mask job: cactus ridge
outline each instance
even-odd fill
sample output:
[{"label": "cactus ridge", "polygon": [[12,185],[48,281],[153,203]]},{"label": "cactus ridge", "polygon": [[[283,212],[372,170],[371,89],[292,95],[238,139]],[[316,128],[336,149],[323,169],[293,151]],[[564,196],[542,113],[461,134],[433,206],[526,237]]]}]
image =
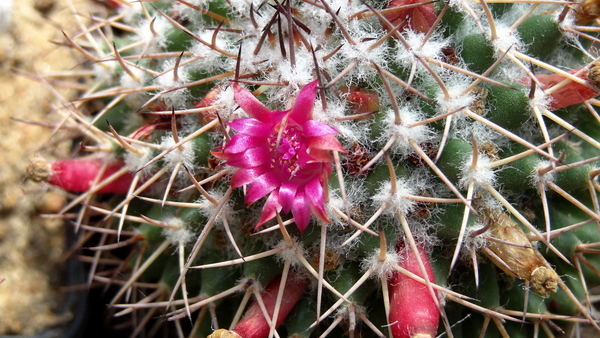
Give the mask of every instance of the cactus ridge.
[{"label": "cactus ridge", "polygon": [[[77,153],[30,167],[31,177],[70,191],[68,204],[56,215],[68,219],[78,232],[82,259],[89,264],[88,283],[110,289],[107,314],[134,336],[158,336],[162,325],[176,337],[337,337],[343,335],[373,337],[421,337],[444,333],[449,337],[552,337],[590,327],[600,332],[592,287],[600,284],[600,205],[599,201],[600,117],[597,111],[598,65],[593,46],[598,29],[595,0],[580,3],[537,1],[428,2],[416,0],[369,1],[345,0],[294,1],[210,0],[143,1],[111,0],[96,8],[86,31],[64,35],[64,43],[82,55],[82,65],[65,74],[39,74],[38,79],[53,86],[73,86],[81,92],[74,102],[58,96],[56,134],[46,148],[53,150],[73,140],[83,140]],[[411,309],[399,309],[392,296],[412,293],[391,282],[410,277],[409,288],[420,286],[428,318],[418,323],[400,323]]]}]

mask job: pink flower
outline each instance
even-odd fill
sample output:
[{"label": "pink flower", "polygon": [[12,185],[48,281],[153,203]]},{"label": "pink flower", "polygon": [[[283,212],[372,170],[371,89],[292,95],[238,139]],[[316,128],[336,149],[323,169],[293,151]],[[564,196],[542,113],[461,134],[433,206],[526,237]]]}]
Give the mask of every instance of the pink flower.
[{"label": "pink flower", "polygon": [[291,211],[298,229],[303,232],[310,222],[311,212],[320,219],[329,223],[324,207],[324,188],[331,172],[331,159],[328,150],[345,151],[334,135],[338,132],[334,128],[312,119],[312,112],[317,90],[317,81],[313,81],[300,91],[293,107],[287,111],[272,111],[267,108],[248,91],[237,84],[233,83],[235,98],[240,107],[252,117],[230,121],[229,126],[237,132],[226,145],[221,153],[215,153],[219,157],[224,158],[230,166],[239,168],[231,178],[231,184],[234,188],[250,184],[245,197],[245,203],[252,203],[268,194],[257,228],[283,210],[286,214]]}]

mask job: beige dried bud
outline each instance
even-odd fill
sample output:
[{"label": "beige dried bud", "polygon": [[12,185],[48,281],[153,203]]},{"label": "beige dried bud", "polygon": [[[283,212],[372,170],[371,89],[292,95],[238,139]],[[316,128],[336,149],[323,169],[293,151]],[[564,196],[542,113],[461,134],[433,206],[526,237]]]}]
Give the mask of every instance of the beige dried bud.
[{"label": "beige dried bud", "polygon": [[529,281],[531,284],[532,291],[541,296],[546,297],[557,291],[557,285],[560,278],[545,259],[531,243],[519,225],[511,218],[503,212],[496,210],[480,210],[483,219],[485,224],[489,225],[489,230],[485,233],[491,236],[483,252],[501,269],[508,274],[515,277]]}]

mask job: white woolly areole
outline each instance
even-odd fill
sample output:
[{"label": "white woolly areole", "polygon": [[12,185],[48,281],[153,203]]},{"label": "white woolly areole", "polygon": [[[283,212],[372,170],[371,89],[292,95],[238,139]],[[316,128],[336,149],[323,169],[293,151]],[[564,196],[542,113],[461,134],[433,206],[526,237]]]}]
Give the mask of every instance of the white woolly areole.
[{"label": "white woolly areole", "polygon": [[[202,12],[195,9],[185,4],[174,1],[172,9],[177,12],[181,16],[188,19],[195,23],[199,23],[203,22],[203,17]],[[187,0],[185,1],[191,4],[191,5],[196,6],[202,9],[208,9],[208,1],[204,0]]]},{"label": "white woolly areole", "polygon": [[[450,0],[446,3],[450,6],[449,7],[467,16],[471,20],[466,21],[472,21],[476,20],[484,14],[483,8],[478,4],[470,0]],[[467,9],[467,8],[471,9],[478,18],[473,19],[472,14]],[[482,21],[486,20],[479,20]]]},{"label": "white woolly areole", "polygon": [[[211,47],[196,41],[192,45],[191,50],[194,55],[203,59],[196,61],[194,64],[203,68],[210,72],[214,70],[222,68],[228,64],[223,62],[223,60],[218,60],[225,57],[222,53],[216,51]],[[219,32],[216,37],[215,42],[216,48],[226,51],[233,45],[232,36],[226,32]],[[196,35],[203,41],[212,44],[213,39],[215,32],[214,28],[213,30],[200,30]]]},{"label": "white woolly areole", "polygon": [[[171,89],[182,85],[190,81],[190,75],[186,67],[180,66],[177,70],[177,74],[178,78],[176,81],[174,74],[174,68],[176,63],[176,59],[171,59],[164,62],[162,68],[162,74],[156,78],[155,82],[159,85],[165,89]],[[182,63],[186,60],[182,59]]]},{"label": "white woolly areole", "polygon": [[161,16],[158,16],[149,21],[147,20],[142,21],[136,30],[141,39],[145,43],[143,48],[147,48],[146,53],[152,53],[158,51],[162,48],[166,47],[168,43],[168,30],[175,29],[171,23],[165,18]]},{"label": "white woolly areole", "polygon": [[[329,191],[329,198],[325,205],[328,218],[334,224],[343,228],[348,225],[348,221],[337,214],[333,209],[337,209],[346,214],[346,205],[341,197],[341,193],[339,189],[334,189]],[[352,181],[346,177],[345,179],[346,197],[351,214],[354,208],[364,204],[365,201],[367,201],[366,190],[362,181]],[[337,177],[332,177],[331,180],[337,180]]]},{"label": "white woolly areole", "polygon": [[492,162],[490,158],[484,154],[479,154],[477,161],[477,167],[473,169],[470,167],[474,156],[470,156],[470,157],[463,165],[462,172],[462,176],[459,182],[462,188],[466,189],[470,183],[470,182],[474,182],[480,185],[487,185],[494,186],[496,181],[496,177],[494,171],[486,166]]},{"label": "white woolly areole", "polygon": [[529,103],[532,108],[536,107],[543,111],[544,109],[548,109],[548,108],[553,100],[551,96],[546,94],[539,86],[536,86],[536,89],[534,95],[532,99],[530,99]]},{"label": "white woolly areole", "polygon": [[119,11],[119,15],[123,17],[123,21],[127,24],[132,25],[139,23],[142,18],[146,19],[145,18],[142,8],[145,4],[136,0],[127,0],[132,6],[121,6],[118,11]]},{"label": "white woolly areole", "polygon": [[382,183],[376,194],[372,198],[373,204],[379,207],[385,203],[388,205],[383,212],[384,215],[389,214],[394,215],[398,213],[407,214],[412,211],[416,202],[403,197],[407,195],[416,195],[418,187],[414,184],[410,184],[406,180],[400,179],[396,181],[396,192],[392,194],[391,191],[392,186],[390,181]]},{"label": "white woolly areole", "polygon": [[[193,146],[188,142],[174,149],[164,156],[164,161],[173,165],[174,165],[178,162],[183,162],[181,163],[189,168],[194,168],[195,156]],[[175,147],[176,143],[172,136],[167,136],[162,138],[161,146],[162,146],[168,149]]]},{"label": "white woolly areole", "polygon": [[92,66],[93,73],[95,78],[98,82],[102,82],[108,84],[112,83],[116,80],[117,70],[119,66],[120,68],[118,61],[114,60],[115,61],[106,61],[94,63]]},{"label": "white woolly areole", "polygon": [[235,100],[234,91],[232,86],[227,86],[218,92],[217,97],[213,104],[215,106],[219,106],[224,107],[217,110],[220,117],[223,121],[232,121],[237,118],[246,118],[250,116],[241,109]]},{"label": "white woolly areole", "polygon": [[162,231],[163,236],[168,240],[174,245],[185,245],[192,242],[195,238],[195,234],[183,223],[181,219],[176,217],[172,217],[164,220],[164,222],[170,225],[176,226],[179,228],[164,228]]},{"label": "white woolly areole", "polygon": [[128,65],[128,70],[137,78],[131,77],[128,73],[124,71],[121,76],[120,83],[122,87],[130,89],[135,89],[140,88],[144,86],[146,82],[147,73],[141,69],[134,67]]},{"label": "white woolly areole", "polygon": [[433,34],[423,46],[423,39],[425,38],[425,34],[415,32],[411,30],[408,30],[402,34],[410,47],[410,50],[405,49],[403,45],[399,43],[399,49],[396,54],[396,58],[401,66],[408,68],[412,67],[413,62],[417,64],[416,68],[418,72],[428,72],[416,58],[416,56],[423,58],[429,58],[437,60],[441,60],[443,54],[442,49],[450,44],[449,39],[442,38],[440,34]]},{"label": "white woolly areole", "polygon": [[164,62],[163,67],[163,74],[155,79],[155,83],[162,87],[163,90],[167,90],[160,96],[168,105],[177,109],[184,109],[189,93],[189,88],[182,88],[170,91],[169,90],[179,87],[189,82],[189,73],[186,67],[178,67],[177,71],[178,79],[175,79],[174,72],[175,60],[169,60]]},{"label": "white woolly areole", "polygon": [[280,81],[289,83],[289,85],[295,86],[304,85],[314,80],[313,72],[314,66],[312,55],[304,49],[295,49],[295,64],[292,68],[288,59],[281,59],[279,61],[270,77],[276,77],[275,81]]},{"label": "white woolly areole", "polygon": [[367,124],[371,122],[367,120],[361,120],[339,121],[335,119],[346,117],[346,102],[338,99],[327,97],[327,108],[323,110],[319,100],[317,100],[313,109],[313,119],[319,122],[329,125],[338,131],[341,136],[337,138],[346,145],[346,144],[350,145],[355,142],[362,144],[373,142],[370,138],[370,129]]},{"label": "white woolly areole", "polygon": [[380,44],[373,48],[374,43],[384,35],[383,30],[370,31],[375,27],[371,26],[366,28],[361,26],[361,23],[357,23],[356,20],[352,20],[347,27],[350,35],[355,42],[354,45],[347,42],[343,44],[339,51],[333,59],[339,62],[338,67],[345,68],[352,62],[358,62],[349,74],[360,79],[366,79],[377,74],[377,71],[372,68],[372,62],[378,65],[382,68],[386,68],[388,62],[387,58],[390,54],[390,48],[387,41]]},{"label": "white woolly areole", "polygon": [[391,137],[395,137],[396,139],[391,149],[395,153],[403,155],[409,154],[413,152],[413,149],[409,143],[412,139],[416,144],[420,144],[431,141],[432,132],[427,126],[423,125],[412,127],[409,125],[422,120],[422,114],[408,107],[402,107],[399,112],[402,122],[401,124],[397,125],[394,123],[395,119],[394,111],[390,108],[385,115],[387,115],[383,123],[385,123],[385,128],[382,142],[387,142]]},{"label": "white woolly areole", "polygon": [[[154,156],[152,148],[141,146],[142,145],[131,144],[139,153],[127,152],[124,157],[125,164],[130,172],[136,172],[147,164]],[[151,171],[154,166],[154,164],[145,168],[143,172],[147,172]]]},{"label": "white woolly areole", "polygon": [[[470,259],[471,255],[471,250],[478,252],[485,247],[488,241],[484,236],[473,236],[467,235],[463,237],[463,245],[461,250],[462,254],[460,256],[466,259]],[[484,228],[484,224],[476,223],[471,226],[467,226],[466,231],[466,235],[474,231]]]},{"label": "white woolly areole", "polygon": [[449,83],[445,85],[449,94],[449,98],[446,98],[442,91],[438,92],[436,97],[436,101],[439,105],[438,111],[443,114],[450,112],[455,112],[470,106],[477,97],[473,92],[469,92],[462,94],[469,84],[467,81],[461,81],[464,80],[457,77],[457,79],[453,79],[454,83]]},{"label": "white woolly areole", "polygon": [[498,58],[504,54],[508,49],[512,47],[512,50],[518,50],[521,48],[522,44],[520,37],[517,30],[510,30],[510,25],[502,23],[497,23],[496,27],[497,39],[492,40],[492,45],[495,51],[495,57]]},{"label": "white woolly areole", "polygon": [[556,172],[553,170],[551,170],[542,175],[539,174],[540,170],[545,171],[553,164],[549,161],[540,161],[534,170],[532,174],[532,182],[533,186],[537,186],[537,183],[541,182],[545,188],[547,183],[551,182],[554,183],[556,179]]},{"label": "white woolly areole", "polygon": [[[199,213],[205,217],[209,218],[217,212],[217,206],[219,205],[214,204],[205,197],[201,196],[197,202],[199,207]],[[228,200],[219,211],[214,221],[215,224],[222,224],[224,216],[228,220],[232,219],[235,214],[235,211],[231,205],[231,200]],[[213,189],[208,192],[209,196],[210,196],[219,203],[223,199],[225,194],[224,192]]]},{"label": "white woolly areole", "polygon": [[374,275],[381,279],[387,279],[396,271],[393,266],[397,266],[400,257],[398,253],[394,251],[390,251],[386,252],[385,260],[380,260],[379,255],[379,250],[375,250],[370,256],[365,258],[365,259],[361,264],[361,268],[364,270],[371,269]]},{"label": "white woolly areole", "polygon": [[292,238],[293,245],[289,248],[285,240],[280,241],[275,247],[283,250],[275,256],[283,262],[289,262],[293,265],[302,265],[302,264],[298,257],[305,255],[304,249],[301,244],[297,242],[296,238]]}]

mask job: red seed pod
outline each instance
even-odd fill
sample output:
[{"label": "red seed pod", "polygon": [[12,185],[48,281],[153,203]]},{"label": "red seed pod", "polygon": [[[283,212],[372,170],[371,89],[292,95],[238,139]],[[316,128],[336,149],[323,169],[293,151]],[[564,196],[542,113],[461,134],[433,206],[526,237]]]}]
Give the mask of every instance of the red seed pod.
[{"label": "red seed pod", "polygon": [[[232,331],[244,338],[264,338],[268,337],[270,329],[269,325],[264,317],[261,309],[256,299],[249,307],[244,316]],[[294,306],[304,293],[309,281],[298,273],[290,272],[287,278],[275,326],[278,327],[282,323]],[[262,299],[270,317],[273,316],[281,281],[281,275],[270,282],[265,288],[261,294]]]},{"label": "red seed pod", "polygon": [[[395,272],[389,281],[390,303],[390,311],[389,320],[391,327],[393,338],[415,338],[436,337],[439,320],[439,310],[426,285],[423,284],[399,272]],[[417,258],[409,247],[405,246],[404,242],[400,242],[397,248],[400,257],[398,265],[418,276],[423,277]],[[423,246],[417,245],[419,256],[424,265],[428,278],[433,284],[435,281],[433,271],[426,252]],[[437,292],[435,294],[437,298]]]},{"label": "red seed pod", "polygon": [[[114,162],[107,165],[99,179],[98,178],[105,164],[101,159],[78,159],[76,160],[67,160],[45,163],[38,161],[29,165],[28,171],[30,178],[35,181],[45,181],[52,185],[56,186],[69,191],[78,192],[85,192],[90,190],[95,181],[100,183],[123,168],[124,163],[120,161]],[[133,173],[127,172],[96,191],[99,193],[127,193],[133,180]],[[40,170],[45,171],[43,174]]]}]

